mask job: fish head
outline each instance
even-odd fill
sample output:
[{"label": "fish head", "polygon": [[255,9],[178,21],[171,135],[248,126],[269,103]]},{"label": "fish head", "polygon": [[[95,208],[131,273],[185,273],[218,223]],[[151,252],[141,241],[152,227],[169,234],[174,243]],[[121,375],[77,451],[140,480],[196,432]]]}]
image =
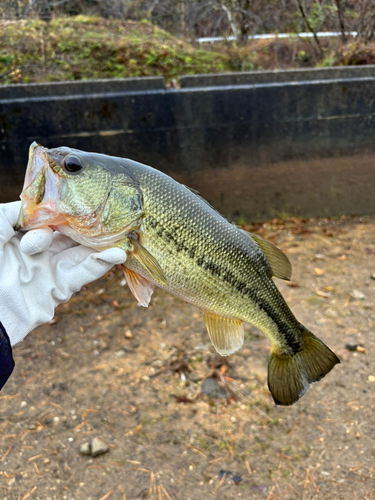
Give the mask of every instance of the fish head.
[{"label": "fish head", "polygon": [[27,230],[49,226],[62,232],[77,241],[92,247],[107,248],[140,225],[143,212],[143,204],[142,193],[137,183],[127,174],[126,169],[111,157],[94,153],[89,153],[66,147],[47,149],[34,142],[30,147],[29,158],[24,185],[21,195],[21,210],[16,229]]}]

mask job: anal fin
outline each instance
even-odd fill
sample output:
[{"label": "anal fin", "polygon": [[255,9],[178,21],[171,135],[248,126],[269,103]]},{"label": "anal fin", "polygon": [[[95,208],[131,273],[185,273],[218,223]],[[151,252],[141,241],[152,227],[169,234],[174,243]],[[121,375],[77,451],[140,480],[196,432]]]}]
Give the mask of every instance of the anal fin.
[{"label": "anal fin", "polygon": [[142,246],[137,240],[131,238],[131,242],[134,248],[132,254],[134,258],[138,260],[138,261],[156,281],[160,282],[161,284],[168,285],[167,280],[159,264],[155,258],[149,253],[147,249]]},{"label": "anal fin", "polygon": [[148,307],[151,299],[152,294],[154,290],[154,285],[141,276],[137,273],[122,265],[122,267],[125,277],[127,283],[131,291],[137,300],[139,304],[144,307]]},{"label": "anal fin", "polygon": [[204,322],[208,331],[211,341],[218,353],[222,356],[226,356],[238,350],[242,347],[244,338],[244,333],[242,321],[240,320],[226,318],[221,316],[209,313],[204,313]]}]

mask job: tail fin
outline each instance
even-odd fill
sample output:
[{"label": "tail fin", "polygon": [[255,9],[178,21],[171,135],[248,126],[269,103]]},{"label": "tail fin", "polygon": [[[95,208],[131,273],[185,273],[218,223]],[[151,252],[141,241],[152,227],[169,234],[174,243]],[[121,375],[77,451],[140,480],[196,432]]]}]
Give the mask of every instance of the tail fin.
[{"label": "tail fin", "polygon": [[299,400],[309,387],[312,382],[318,381],[331,371],[334,366],[340,362],[339,358],[320,340],[308,330],[301,325],[302,335],[301,350],[292,355],[288,354],[278,354],[271,351],[268,368],[268,386],[274,400],[277,405],[290,405]]}]

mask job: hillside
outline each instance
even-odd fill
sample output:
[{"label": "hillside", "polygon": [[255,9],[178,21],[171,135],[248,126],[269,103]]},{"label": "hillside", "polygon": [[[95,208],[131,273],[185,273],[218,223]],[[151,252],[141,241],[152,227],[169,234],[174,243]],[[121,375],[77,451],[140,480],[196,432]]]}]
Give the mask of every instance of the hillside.
[{"label": "hillside", "polygon": [[149,76],[162,76],[169,82],[181,75],[269,69],[281,69],[354,64],[375,64],[375,47],[360,44],[351,40],[343,47],[338,39],[321,39],[321,51],[310,41],[298,38],[249,41],[245,47],[238,47],[232,43],[224,43],[213,45],[195,46],[145,21],[140,22],[82,16],[53,18],[50,22],[38,20],[0,21],[0,84],[130,77]]},{"label": "hillside", "polygon": [[6,21],[0,23],[0,84],[104,78],[118,78],[161,75],[170,80],[181,74],[229,71],[233,69],[228,57],[219,53],[195,49],[189,44],[174,37],[161,29],[146,22],[128,22],[78,16],[73,18],[57,18],[48,23],[40,20]]}]

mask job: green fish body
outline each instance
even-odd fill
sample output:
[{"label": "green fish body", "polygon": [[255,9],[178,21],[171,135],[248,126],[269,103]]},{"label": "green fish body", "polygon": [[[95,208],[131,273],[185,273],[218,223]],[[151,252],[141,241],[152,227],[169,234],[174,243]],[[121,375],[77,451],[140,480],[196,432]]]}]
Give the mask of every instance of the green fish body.
[{"label": "green fish body", "polygon": [[288,259],[279,249],[255,235],[245,232],[229,222],[193,191],[154,168],[129,160],[64,148],[49,150],[33,144],[24,189],[21,195],[23,210],[20,219],[22,227],[26,229],[49,225],[67,234],[79,242],[97,249],[117,245],[129,254],[123,270],[130,288],[141,305],[148,306],[155,284],[201,309],[211,341],[220,355],[228,355],[241,348],[243,341],[243,322],[249,322],[261,330],[272,341],[268,373],[268,385],[276,404],[289,405],[300,399],[311,383],[324,377],[339,361],[335,354],[316,337],[297,321],[272,280],[272,276],[290,280],[291,267]]}]

